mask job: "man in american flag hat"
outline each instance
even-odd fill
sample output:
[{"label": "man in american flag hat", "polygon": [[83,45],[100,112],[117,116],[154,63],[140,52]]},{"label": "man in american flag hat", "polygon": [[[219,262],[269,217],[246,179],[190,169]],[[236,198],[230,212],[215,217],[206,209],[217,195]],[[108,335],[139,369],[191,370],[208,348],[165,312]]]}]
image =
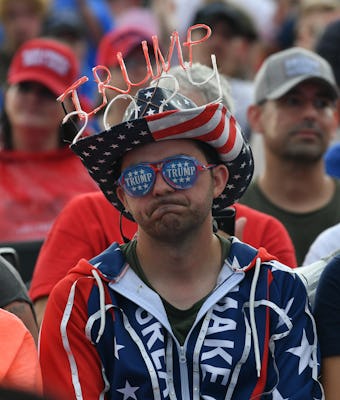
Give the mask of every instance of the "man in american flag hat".
[{"label": "man in american flag hat", "polygon": [[136,238],[125,245],[114,243],[106,250],[89,261],[82,259],[52,291],[47,306],[40,337],[40,355],[45,391],[63,399],[130,399],[185,400],[198,399],[322,399],[323,393],[318,381],[319,355],[314,323],[303,282],[289,268],[279,263],[262,248],[257,250],[232,237],[227,239],[218,235],[213,229],[213,216],[227,208],[241,197],[252,177],[253,165],[251,151],[233,115],[218,101],[199,106],[176,90],[156,85],[140,89],[128,108],[123,122],[95,135],[76,138],[71,147],[78,155],[109,201],[121,212],[138,223]]}]

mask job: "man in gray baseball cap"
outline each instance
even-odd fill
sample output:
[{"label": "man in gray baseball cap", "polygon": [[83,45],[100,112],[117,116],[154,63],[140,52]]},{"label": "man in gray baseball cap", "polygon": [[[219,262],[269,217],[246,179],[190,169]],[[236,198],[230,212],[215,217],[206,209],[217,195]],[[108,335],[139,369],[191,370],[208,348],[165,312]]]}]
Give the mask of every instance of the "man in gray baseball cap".
[{"label": "man in gray baseball cap", "polygon": [[267,100],[278,99],[300,83],[304,81],[312,79],[318,81],[325,86],[325,87],[334,98],[338,97],[336,81],[331,67],[327,61],[314,52],[298,47],[293,47],[286,50],[273,54],[266,59],[255,77],[255,103],[259,104]]},{"label": "man in gray baseball cap", "polygon": [[248,110],[248,119],[252,130],[261,134],[263,145],[263,154],[256,154],[255,161],[264,159],[264,168],[251,184],[241,201],[243,203],[277,218],[284,224],[290,235],[295,248],[298,264],[301,265],[310,245],[321,231],[340,221],[340,181],[333,179],[325,173],[325,169],[323,156],[335,134],[338,123],[337,101],[338,93],[336,81],[331,68],[327,61],[314,52],[299,47],[295,47],[272,54],[264,61],[255,78],[254,103]]}]

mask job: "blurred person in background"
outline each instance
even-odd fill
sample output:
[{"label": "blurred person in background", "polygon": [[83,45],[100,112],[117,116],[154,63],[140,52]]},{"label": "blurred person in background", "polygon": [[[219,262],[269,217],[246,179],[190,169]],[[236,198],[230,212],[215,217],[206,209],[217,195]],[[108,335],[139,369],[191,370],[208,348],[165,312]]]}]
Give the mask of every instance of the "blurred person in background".
[{"label": "blurred person in background", "polygon": [[[107,2],[106,3],[114,19],[117,26],[124,24],[125,16],[134,10],[148,9],[153,1],[151,0],[103,0]],[[162,1],[158,3],[162,4],[167,1]]]},{"label": "blurred person in background", "polygon": [[0,370],[0,386],[3,387],[27,391],[38,394],[42,394],[42,382],[41,371],[38,356],[38,352],[32,336],[21,320],[15,315],[5,310],[0,308],[0,351],[1,355]]},{"label": "blurred person in background", "polygon": [[[214,54],[219,62],[218,66],[221,72],[229,78],[236,78],[244,80],[253,78],[254,72],[251,68],[252,64],[251,59],[258,36],[258,32],[254,21],[250,15],[243,8],[222,0],[223,1],[210,1],[198,8],[190,25],[201,24],[206,24],[211,28],[212,33],[210,38],[199,45],[193,47],[193,59],[205,65],[211,66],[211,54]],[[205,30],[196,29],[192,32],[193,40],[197,40],[206,34]]]},{"label": "blurred person in background", "polygon": [[[338,88],[340,88],[340,55],[339,51],[340,31],[340,18],[329,23],[322,32],[315,44],[315,52],[328,61],[332,68]],[[316,238],[310,246],[303,263],[305,265],[312,263],[319,259],[330,255],[340,249],[340,222],[321,232]],[[338,126],[335,138],[331,143],[324,156],[325,168],[327,174],[335,178],[340,179],[340,130]],[[339,111],[340,103],[338,99],[337,107]]]},{"label": "blurred person in background", "polygon": [[340,384],[339,374],[340,366],[340,253],[332,258],[325,267],[321,275],[317,288],[315,299],[314,313],[317,327],[317,331],[320,345],[321,355],[321,378],[325,393],[326,400],[339,400]]},{"label": "blurred person in background", "polygon": [[264,170],[250,185],[241,202],[258,210],[274,216],[284,224],[290,235],[295,247],[298,264],[301,265],[310,245],[319,233],[340,220],[340,182],[326,174],[324,165],[323,156],[335,134],[338,123],[338,114],[337,110],[338,90],[333,72],[328,62],[314,52],[297,46],[271,55],[264,62],[255,78],[255,93],[254,104],[250,106],[248,116],[252,128],[263,135],[265,165]]},{"label": "blurred person in background", "polygon": [[[338,88],[340,90],[340,54],[339,50],[340,32],[340,18],[327,25],[327,26],[318,40],[315,47],[315,51],[329,62],[333,70]],[[338,126],[337,135],[326,152],[324,157],[327,174],[340,179],[340,126]],[[340,111],[340,103],[338,100],[338,108]]]},{"label": "blurred person in background", "polygon": [[65,114],[60,103],[55,100],[78,78],[79,70],[77,59],[69,47],[57,41],[50,39],[37,38],[26,42],[18,50],[13,58],[8,73],[3,112],[1,117],[0,186],[0,242],[13,243],[32,241],[42,241],[55,218],[66,202],[75,195],[97,189],[84,171],[81,164],[68,148],[68,144],[75,134],[75,128],[71,122],[61,125]]},{"label": "blurred person in background", "polygon": [[260,43],[264,48],[264,52],[271,51],[273,41],[275,36],[276,30],[275,17],[278,6],[278,0],[252,0],[251,2],[247,0],[225,0],[241,7],[250,15],[254,22],[260,39],[261,39]]},{"label": "blurred person in background", "polygon": [[295,28],[298,11],[300,0],[276,0],[276,10],[273,19],[275,27],[275,33],[273,42],[272,53],[294,46],[295,36]]},{"label": "blurred person in background", "polygon": [[147,6],[149,2],[148,0],[106,0],[106,2],[113,16],[117,19],[122,15],[129,9],[133,8],[137,8]]},{"label": "blurred person in background", "polygon": [[[126,90],[127,88],[116,56],[117,52],[121,52],[123,57],[129,78],[133,83],[137,83],[143,80],[146,75],[147,71],[146,63],[142,48],[141,42],[145,39],[148,44],[151,64],[154,65],[153,59],[152,31],[152,27],[130,26],[122,26],[114,29],[103,37],[99,45],[97,52],[97,65],[103,65],[109,69],[111,76],[110,85]],[[129,101],[124,99],[118,99],[111,108],[107,121],[111,125],[121,122],[126,108]],[[115,90],[107,89],[106,94],[109,103],[118,94]],[[99,112],[97,116],[98,125],[102,125],[102,112]],[[132,96],[137,91],[137,87],[132,87],[131,92]],[[98,71],[101,77],[106,77],[106,73]],[[102,101],[100,97],[99,103]]]},{"label": "blurred person in background", "polygon": [[[72,48],[80,64],[80,76],[88,76],[88,81],[77,89],[81,99],[82,108],[87,112],[93,109],[95,104],[94,100],[97,94],[97,85],[94,80],[92,72],[92,68],[96,65],[96,55],[98,46],[104,35],[116,27],[116,17],[111,11],[108,0],[51,0],[50,12],[45,22],[42,34],[64,42]],[[94,123],[87,126],[89,130],[96,128]]]},{"label": "blurred person in background", "polygon": [[[185,40],[187,25],[190,21],[195,8],[193,3],[197,3],[201,0],[188,0],[184,3],[179,0],[164,0],[161,2],[157,0],[150,0],[150,8],[157,21],[158,29],[158,36],[162,48],[166,48],[169,46],[171,33],[175,30],[179,33],[180,38]],[[178,54],[174,54],[175,58]]]},{"label": "blurred person in background", "polygon": [[328,24],[340,17],[340,4],[338,0],[300,0],[296,21],[295,45],[311,50],[314,50],[316,43]]},{"label": "blurred person in background", "polygon": [[[279,0],[277,4],[277,10],[275,19],[277,26],[276,38],[273,40],[272,53],[295,46],[305,48],[313,51],[317,42],[329,23],[339,17],[340,7],[340,3],[336,0]],[[255,164],[255,175],[261,174],[264,168],[263,155],[264,150],[262,136],[256,132],[252,132],[252,148],[254,152]],[[328,57],[324,57],[329,61]]]},{"label": "blurred person in background", "polygon": [[30,298],[26,287],[21,277],[17,268],[19,267],[18,256],[13,248],[6,247],[0,247],[0,307],[14,314],[21,319],[32,335],[37,346],[38,343],[38,325],[32,302]]},{"label": "blurred person in background", "polygon": [[72,12],[79,15],[87,29],[87,36],[91,49],[95,49],[104,34],[113,28],[114,24],[114,15],[111,14],[106,0],[51,0],[51,12],[52,16],[61,12]]},{"label": "blurred person in background", "polygon": [[1,87],[5,83],[9,66],[13,56],[17,49],[22,45],[24,41],[34,38],[40,35],[44,21],[49,11],[50,0],[0,0],[0,20],[2,31],[2,40],[0,46],[0,83]]},{"label": "blurred person in background", "polygon": [[71,47],[80,65],[80,76],[86,76],[89,78],[88,82],[80,87],[79,92],[84,102],[84,96],[90,107],[90,105],[97,92],[97,86],[93,79],[92,70],[93,65],[91,65],[88,55],[89,48],[89,44],[87,28],[84,20],[80,14],[75,11],[67,9],[52,13],[46,20],[43,29],[43,36],[53,38],[63,42]]},{"label": "blurred person in background", "polygon": [[303,265],[308,265],[312,263],[316,262],[321,259],[329,256],[340,250],[340,222],[326,229],[320,233],[312,243],[303,261]]},{"label": "blurred person in background", "polygon": [[[206,24],[211,28],[212,32],[211,37],[197,46],[193,46],[193,60],[207,66],[211,66],[211,54],[216,55],[219,71],[227,77],[230,83],[233,97],[235,102],[235,115],[248,139],[250,136],[250,131],[246,115],[246,111],[251,102],[253,95],[253,85],[252,81],[253,73],[253,62],[257,48],[256,45],[258,37],[258,33],[254,22],[248,13],[241,8],[233,4],[222,1],[210,1],[197,10],[190,25],[201,24]],[[206,35],[206,29],[196,29],[192,31],[192,40],[198,40]]]}]

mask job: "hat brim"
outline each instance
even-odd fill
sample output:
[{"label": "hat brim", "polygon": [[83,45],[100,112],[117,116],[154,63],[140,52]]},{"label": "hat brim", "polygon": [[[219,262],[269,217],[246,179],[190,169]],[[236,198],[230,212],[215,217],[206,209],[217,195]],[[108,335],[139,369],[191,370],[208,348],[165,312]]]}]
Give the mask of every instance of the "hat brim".
[{"label": "hat brim", "polygon": [[[124,212],[124,207],[116,195],[117,183],[120,173],[120,161],[125,153],[143,145],[159,141],[181,139],[198,140],[212,146],[217,151],[221,163],[225,164],[229,171],[229,178],[226,186],[222,194],[213,201],[213,214],[217,214],[237,201],[249,185],[253,174],[253,159],[250,147],[246,141],[237,122],[227,109],[221,104],[210,104],[205,106],[184,110],[173,110],[124,122],[98,134],[80,139],[75,143],[71,145],[72,150],[78,155],[92,177],[96,182],[107,198],[119,211]],[[126,214],[128,218],[133,219],[130,215]]]},{"label": "hat brim", "polygon": [[333,83],[332,83],[321,77],[317,75],[313,76],[310,75],[306,76],[299,76],[286,82],[268,95],[266,98],[268,100],[275,100],[281,97],[287,93],[299,84],[306,81],[317,81],[323,85],[327,88],[334,99],[338,97],[338,93]]},{"label": "hat brim", "polygon": [[63,84],[58,84],[57,78],[49,76],[45,76],[41,71],[24,71],[16,73],[12,76],[8,80],[10,84],[15,84],[26,81],[31,81],[39,83],[47,87],[50,91],[56,95],[56,98],[64,92],[67,87]]}]

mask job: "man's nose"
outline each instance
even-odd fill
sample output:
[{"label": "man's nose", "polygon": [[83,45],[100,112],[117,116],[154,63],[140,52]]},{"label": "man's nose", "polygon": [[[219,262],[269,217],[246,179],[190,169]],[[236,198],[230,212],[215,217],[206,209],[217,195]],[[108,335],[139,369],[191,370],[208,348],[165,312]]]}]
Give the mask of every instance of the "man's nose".
[{"label": "man's nose", "polygon": [[305,99],[303,103],[300,111],[302,112],[304,116],[315,117],[319,115],[320,111],[318,108],[314,99]]},{"label": "man's nose", "polygon": [[164,195],[162,194],[173,192],[177,189],[172,188],[164,179],[161,172],[160,171],[156,171],[156,175],[154,185],[152,190],[152,194],[155,196]]}]

